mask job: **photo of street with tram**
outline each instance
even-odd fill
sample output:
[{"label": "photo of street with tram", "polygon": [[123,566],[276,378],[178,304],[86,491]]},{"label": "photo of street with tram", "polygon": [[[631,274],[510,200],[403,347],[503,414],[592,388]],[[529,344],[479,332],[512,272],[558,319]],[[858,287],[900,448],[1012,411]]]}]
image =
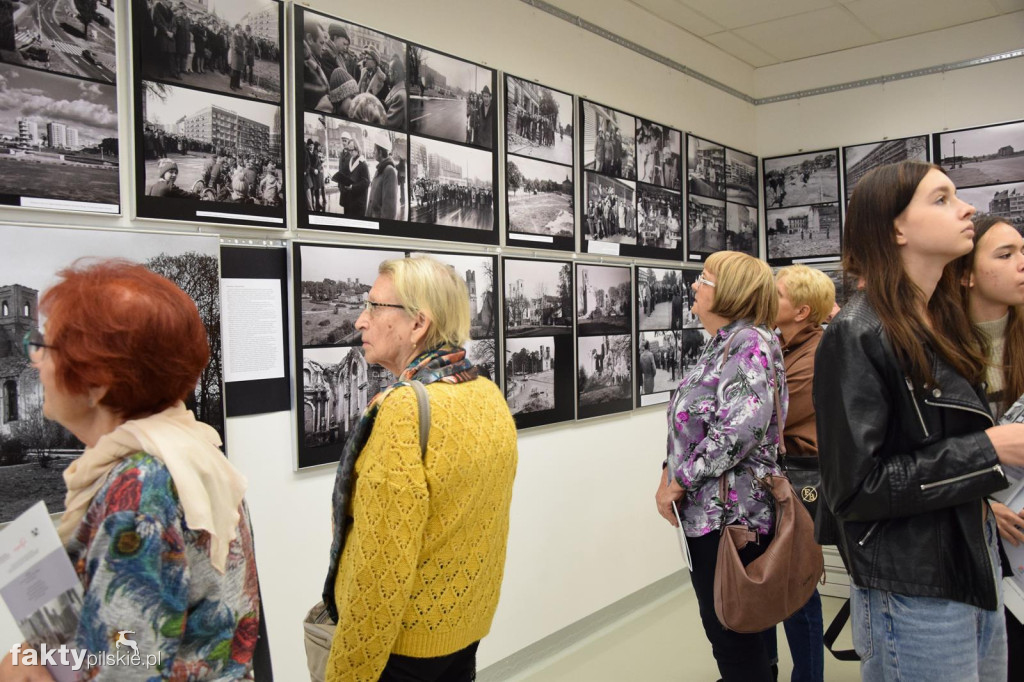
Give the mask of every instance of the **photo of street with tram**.
[{"label": "photo of street with tram", "polygon": [[767,254],[769,262],[785,259],[816,256],[838,256],[841,252],[841,238],[839,203],[820,204],[779,209],[766,210],[766,226]]},{"label": "photo of street with tram", "polygon": [[581,335],[627,333],[631,330],[632,316],[632,293],[630,268],[613,266],[577,264],[576,290],[577,294],[577,333]]},{"label": "photo of street with tram", "polygon": [[508,232],[540,235],[554,237],[572,237],[574,230],[574,212],[572,167],[555,164],[524,157],[516,157],[509,155],[506,162]]},{"label": "photo of street with tram", "polygon": [[772,208],[781,208],[835,202],[839,201],[838,158],[838,149],[833,149],[809,153],[770,158],[764,159],[764,176],[763,180],[766,206]]},{"label": "photo of street with tram", "polygon": [[558,261],[504,259],[504,281],[505,285],[504,308],[507,338],[572,334],[572,280],[570,263]]},{"label": "photo of street with tram", "polygon": [[631,407],[632,365],[632,336],[627,335],[606,335],[579,337],[577,341],[577,384],[578,402],[580,406],[594,406],[628,400]]},{"label": "photo of street with tram", "polygon": [[636,135],[637,157],[637,177],[638,181],[679,191],[681,187],[680,169],[681,165],[681,147],[682,133],[674,129],[638,118],[636,119],[638,127]]},{"label": "photo of street with tram", "polygon": [[583,138],[582,142],[584,170],[615,176],[627,180],[636,180],[636,119],[632,116],[586,100],[580,100],[582,108],[583,122]]},{"label": "photo of street with tram", "polygon": [[430,139],[412,137],[410,141],[410,221],[488,231],[494,229],[493,153]]},{"label": "photo of street with tram", "polygon": [[1024,121],[971,129],[939,133],[935,136],[939,152],[937,160],[958,189],[980,185],[1019,182],[1024,180]]},{"label": "photo of street with tram", "polygon": [[573,99],[571,95],[528,81],[506,75],[506,152],[570,166],[570,178],[573,162]]},{"label": "photo of street with tram", "polygon": [[97,210],[108,208],[116,211],[119,204],[119,150],[116,86],[83,81],[8,64],[0,64],[0,194],[67,201],[83,202],[83,209],[88,210],[91,203]]},{"label": "photo of street with tram", "polygon": [[721,145],[692,135],[687,135],[687,160],[688,188],[689,194],[716,199],[726,199],[726,189],[725,148]]},{"label": "photo of street with tram", "polygon": [[281,44],[280,21],[282,4],[273,0],[232,0],[228,2],[175,2],[171,0],[133,0],[132,11],[136,66],[143,79],[176,82],[187,86],[274,102],[281,101]]},{"label": "photo of street with tram", "polygon": [[409,132],[462,143],[467,143],[491,150],[494,146],[494,136],[496,132],[497,102],[494,91],[494,71],[483,67],[418,46],[410,45],[408,53]]},{"label": "photo of street with tram", "polygon": [[15,2],[5,1],[0,8],[0,62],[31,67],[55,73],[65,74],[112,84],[116,82],[115,32],[115,4],[113,0],[20,0]]},{"label": "photo of street with tram", "polygon": [[928,135],[842,147],[845,194],[848,202],[859,180],[871,170],[879,166],[906,160],[928,161]]},{"label": "photo of street with tram", "polygon": [[536,337],[534,338],[507,338],[505,344],[505,393],[510,412],[514,415],[555,409],[555,361],[556,363],[554,337]]}]

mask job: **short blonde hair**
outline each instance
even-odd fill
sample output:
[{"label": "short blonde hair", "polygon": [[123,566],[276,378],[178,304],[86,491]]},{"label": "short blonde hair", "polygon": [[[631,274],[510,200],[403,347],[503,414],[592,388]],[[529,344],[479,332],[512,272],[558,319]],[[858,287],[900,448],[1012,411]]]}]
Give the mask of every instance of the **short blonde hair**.
[{"label": "short blonde hair", "polygon": [[825,273],[820,270],[803,265],[794,265],[780,269],[776,275],[776,281],[786,280],[786,294],[795,308],[805,305],[809,306],[810,312],[807,321],[811,324],[820,325],[832,311],[835,303],[835,286],[833,282]]},{"label": "short blonde hair", "polygon": [[743,319],[751,320],[753,324],[773,326],[778,310],[778,297],[772,272],[767,263],[744,253],[733,251],[720,251],[709,256],[705,263],[705,270],[717,277],[711,308],[711,312],[732,321]]},{"label": "short blonde hair", "polygon": [[391,278],[400,302],[411,315],[422,312],[429,318],[430,324],[423,342],[425,348],[430,349],[444,345],[462,347],[469,337],[470,329],[469,296],[466,284],[456,273],[454,268],[425,255],[414,255],[407,258],[384,261],[380,264],[378,272]]}]

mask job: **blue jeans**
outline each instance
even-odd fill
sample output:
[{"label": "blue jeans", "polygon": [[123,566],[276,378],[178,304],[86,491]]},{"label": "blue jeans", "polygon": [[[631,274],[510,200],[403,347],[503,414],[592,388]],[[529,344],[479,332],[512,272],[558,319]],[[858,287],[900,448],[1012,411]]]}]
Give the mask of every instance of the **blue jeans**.
[{"label": "blue jeans", "polygon": [[948,599],[911,596],[875,589],[862,588],[851,584],[851,614],[854,646],[861,659],[861,678],[866,682],[926,681],[931,682],[1007,682],[1007,656],[1006,627],[1003,612],[995,516],[989,513],[985,526],[999,598],[998,609],[991,611]]},{"label": "blue jeans", "polygon": [[[791,682],[824,682],[824,656],[822,603],[820,595],[816,589],[806,604],[783,623],[793,663]],[[771,628],[763,633],[770,662],[778,660],[777,649],[776,628]]]}]

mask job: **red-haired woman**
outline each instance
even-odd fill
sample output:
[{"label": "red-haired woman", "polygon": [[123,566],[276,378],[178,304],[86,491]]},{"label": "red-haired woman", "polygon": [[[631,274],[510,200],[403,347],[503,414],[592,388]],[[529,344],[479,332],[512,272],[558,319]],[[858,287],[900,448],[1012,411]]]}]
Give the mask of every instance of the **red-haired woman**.
[{"label": "red-haired woman", "polygon": [[960,304],[956,274],[949,264],[973,249],[973,208],[959,199],[952,181],[935,165],[913,161],[879,167],[860,180],[851,199],[844,232],[844,268],[864,284],[827,328],[819,346],[813,387],[824,500],[838,521],[838,545],[850,572],[853,636],[864,680],[1006,680],[1006,633],[1002,614],[996,521],[985,497],[1007,486],[1001,464],[1024,465],[1024,425],[994,426],[981,386],[986,362]]},{"label": "red-haired woman", "polygon": [[[182,401],[191,394],[210,355],[206,333],[193,301],[173,283],[138,265],[122,261],[106,261],[62,270],[60,282],[43,294],[39,311],[46,317],[45,334],[26,335],[25,350],[38,371],[44,393],[43,414],[64,426],[87,446],[84,452],[66,471],[66,510],[57,529],[84,587],[83,609],[75,632],[66,633],[70,647],[97,653],[110,650],[120,631],[131,631],[140,652],[160,656],[162,670],[150,672],[168,679],[239,680],[251,671],[259,624],[258,583],[249,521],[243,501],[246,482],[219,450],[220,438],[212,428],[196,421]],[[12,665],[9,655],[0,666],[2,680],[39,679],[40,669]],[[113,677],[129,672],[107,671]]]}]

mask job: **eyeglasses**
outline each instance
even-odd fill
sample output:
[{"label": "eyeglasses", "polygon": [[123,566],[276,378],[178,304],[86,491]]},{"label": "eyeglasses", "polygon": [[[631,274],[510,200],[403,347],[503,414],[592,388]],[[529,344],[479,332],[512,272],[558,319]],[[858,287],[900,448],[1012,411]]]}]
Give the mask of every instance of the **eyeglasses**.
[{"label": "eyeglasses", "polygon": [[37,330],[30,330],[23,336],[22,343],[23,353],[27,359],[32,360],[32,354],[40,352],[43,349],[53,348],[54,347],[45,343],[43,335]]},{"label": "eyeglasses", "polygon": [[716,288],[716,283],[706,279],[703,274],[699,274],[696,279],[697,288],[705,285],[712,288]]},{"label": "eyeglasses", "polygon": [[393,308],[404,309],[405,306],[398,304],[379,303],[367,299],[362,303],[363,310],[372,314],[379,308]]}]

